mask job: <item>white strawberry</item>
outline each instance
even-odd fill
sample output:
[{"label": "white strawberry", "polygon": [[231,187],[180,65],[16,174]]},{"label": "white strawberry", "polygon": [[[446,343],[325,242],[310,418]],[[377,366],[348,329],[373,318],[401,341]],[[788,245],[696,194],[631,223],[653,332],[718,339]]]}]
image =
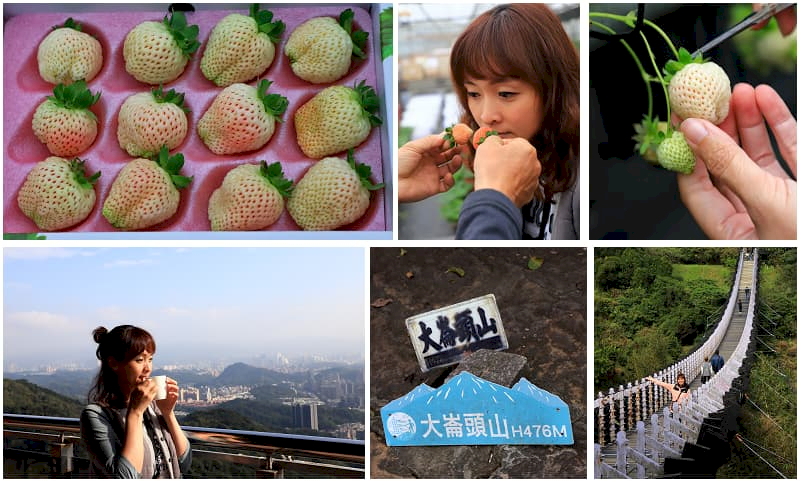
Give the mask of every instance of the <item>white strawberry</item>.
[{"label": "white strawberry", "polygon": [[275,54],[275,46],[279,41],[286,26],[279,20],[272,22],[273,15],[269,10],[259,11],[258,4],[253,4],[250,9],[250,16],[231,14],[222,19],[212,30],[201,61],[201,69],[205,77],[219,86],[224,87],[236,83],[246,82],[260,75],[272,64]]},{"label": "white strawberry", "polygon": [[95,115],[89,108],[99,100],[100,93],[93,95],[86,87],[85,81],[81,80],[67,86],[60,84],[54,88],[54,94],[37,107],[32,120],[32,128],[35,135],[48,149],[54,155],[64,157],[73,157],[87,150],[93,143],[97,135],[97,119]]},{"label": "white strawberry", "polygon": [[172,217],[177,211],[180,201],[179,189],[188,186],[192,179],[178,174],[184,163],[183,155],[178,153],[170,157],[167,148],[163,146],[156,161],[140,158],[131,161],[120,171],[113,183],[103,206],[103,215],[113,227],[123,230],[138,230],[158,224]]},{"label": "white strawberry", "polygon": [[199,30],[197,25],[188,26],[184,14],[176,10],[169,19],[165,16],[163,22],[146,21],[136,26],[127,34],[123,46],[123,53],[126,71],[139,81],[148,84],[162,84],[170,82],[178,78],[182,73],[192,53],[196,51],[200,44],[196,40]]},{"label": "white strawberry", "polygon": [[70,84],[78,80],[91,81],[102,68],[103,60],[102,49],[98,40],[90,35],[81,31],[81,25],[68,18],[63,26],[56,26],[42,41],[39,45],[37,53],[37,60],[40,74],[45,81],[55,84]]},{"label": "white strawberry", "polygon": [[673,131],[671,136],[661,141],[656,151],[657,160],[661,166],[669,170],[679,172],[685,174],[691,174],[695,166],[695,155],[687,143],[683,134],[678,131]]},{"label": "white strawberry", "polygon": [[299,25],[291,34],[284,48],[285,53],[289,59],[292,70],[301,79],[314,83],[327,83],[335,81],[346,75],[350,67],[351,57],[366,58],[365,51],[368,33],[360,30],[352,32],[353,13],[352,9],[347,9],[340,14],[338,21],[331,17],[315,17]]},{"label": "white strawberry", "polygon": [[284,209],[284,199],[291,191],[292,181],[285,179],[280,163],[276,162],[269,165],[264,160],[259,164],[246,164],[238,166],[227,173],[221,186],[213,192],[209,200],[208,214],[212,230],[259,230],[270,226],[279,219]]},{"label": "white strawberry", "polygon": [[77,159],[69,160],[58,157],[49,157],[34,166],[27,176],[17,195],[18,206],[25,215],[36,223],[41,230],[52,231],[68,228],[81,222],[87,218],[95,205],[96,197],[94,185],[100,175],[99,171],[87,179],[84,168],[84,161]]},{"label": "white strawberry", "polygon": [[731,87],[729,78],[722,68],[712,62],[704,62],[700,55],[694,58],[682,47],[679,52],[679,61],[669,61],[665,67],[666,79],[668,86],[669,100],[672,111],[682,119],[693,118],[700,118],[705,119],[715,124],[720,124],[728,115],[731,93]]},{"label": "white strawberry", "polygon": [[383,122],[374,114],[379,108],[379,100],[373,88],[365,85],[365,81],[362,81],[353,88],[342,86],[332,86],[321,91],[297,110],[294,118],[298,144],[306,156],[316,159],[348,150],[357,146],[367,139],[373,126],[379,126]]},{"label": "white strawberry", "polygon": [[288,105],[288,99],[278,94],[266,94],[271,82],[263,78],[257,88],[244,84],[238,83],[227,87],[217,96],[198,122],[197,130],[200,137],[209,149],[216,154],[232,154],[251,151],[259,149],[267,143],[274,133],[276,120],[280,123],[280,117],[285,111]]},{"label": "white strawberry", "polygon": [[382,188],[384,184],[373,185],[369,180],[371,173],[370,167],[364,164],[356,164],[351,149],[346,159],[331,157],[321,160],[311,167],[296,185],[287,204],[288,211],[297,224],[305,230],[333,230],[354,222],[363,216],[369,206],[370,200],[370,191]]},{"label": "white strawberry", "polygon": [[121,148],[133,156],[149,158],[157,153],[163,144],[170,150],[175,149],[183,142],[188,130],[188,123],[186,115],[187,110],[184,106],[184,94],[172,89],[165,93],[160,87],[151,91],[133,95],[127,98],[121,107],[118,117],[117,137]]}]

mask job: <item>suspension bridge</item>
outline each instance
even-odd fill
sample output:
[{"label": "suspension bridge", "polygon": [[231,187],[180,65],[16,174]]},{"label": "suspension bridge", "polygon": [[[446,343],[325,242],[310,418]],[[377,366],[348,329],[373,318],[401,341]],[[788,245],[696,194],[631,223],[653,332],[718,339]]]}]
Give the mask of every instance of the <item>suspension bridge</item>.
[{"label": "suspension bridge", "polygon": [[[730,458],[730,442],[738,433],[738,416],[745,400],[757,337],[753,329],[757,298],[758,251],[744,249],[740,254],[733,286],[720,321],[700,347],[683,359],[652,376],[673,385],[679,372],[684,374],[690,386],[691,397],[681,405],[672,403],[672,397],[668,390],[645,379],[599,393],[594,405],[595,423],[595,478],[714,477],[716,470]],[[710,359],[717,349],[724,360],[724,366],[705,383],[701,383],[701,367],[706,358]]]}]

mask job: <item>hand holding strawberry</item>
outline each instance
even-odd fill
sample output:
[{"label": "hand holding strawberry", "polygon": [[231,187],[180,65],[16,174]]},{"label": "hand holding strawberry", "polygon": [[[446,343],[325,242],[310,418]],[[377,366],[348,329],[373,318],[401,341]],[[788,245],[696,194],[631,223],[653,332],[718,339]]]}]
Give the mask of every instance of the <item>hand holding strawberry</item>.
[{"label": "hand holding strawberry", "polygon": [[474,184],[476,191],[483,189],[492,189],[498,191],[508,197],[517,207],[521,207],[532,200],[539,184],[539,176],[541,172],[541,164],[538,159],[536,149],[526,140],[522,138],[517,138],[506,140],[496,136],[490,136],[477,148],[474,164],[475,179]]},{"label": "hand holding strawberry", "polygon": [[398,150],[398,202],[415,202],[449,190],[454,184],[453,174],[461,167],[465,149],[464,146],[448,149],[445,139],[438,135],[431,135],[407,143]]},{"label": "hand holding strawberry", "polygon": [[[738,84],[733,91],[731,106],[733,112],[719,128],[704,120],[690,119],[684,121],[681,128],[689,144],[699,159],[699,165],[691,175],[677,177],[682,200],[705,233],[712,239],[796,239],[797,184],[781,167],[764,125],[764,118],[775,135],[781,155],[791,171],[796,177],[796,122],[789,110],[774,90],[767,86],[759,86],[755,89],[745,84]],[[736,144],[735,139],[740,139],[744,150]]]}]

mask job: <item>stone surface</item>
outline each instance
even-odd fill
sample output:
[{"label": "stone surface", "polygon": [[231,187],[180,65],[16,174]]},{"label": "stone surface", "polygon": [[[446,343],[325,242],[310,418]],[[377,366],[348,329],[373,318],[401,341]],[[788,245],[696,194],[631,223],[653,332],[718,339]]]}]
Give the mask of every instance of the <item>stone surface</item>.
[{"label": "stone surface", "polygon": [[[370,258],[371,269],[370,300],[385,299],[370,310],[370,477],[375,478],[587,478],[586,345],[586,298],[587,258],[585,248],[372,248]],[[386,447],[379,411],[385,404],[407,393],[422,383],[438,388],[455,370],[451,367],[421,373],[404,322],[407,317],[487,294],[495,293],[510,347],[503,354],[520,356],[527,361],[516,374],[510,383],[488,380],[510,386],[523,376],[539,387],[558,396],[569,405],[575,445],[570,446],[530,446]],[[542,266],[535,270],[527,269],[530,256],[542,259]],[[476,353],[471,355],[470,372],[482,378],[480,366],[474,365]],[[452,267],[464,270],[464,277],[447,270]]]},{"label": "stone surface", "polygon": [[481,349],[469,355],[459,363],[452,373],[447,377],[445,383],[453,377],[462,372],[468,372],[476,376],[493,383],[502,385],[507,387],[511,387],[519,380],[519,376],[527,361],[526,357],[521,355],[504,352]]}]

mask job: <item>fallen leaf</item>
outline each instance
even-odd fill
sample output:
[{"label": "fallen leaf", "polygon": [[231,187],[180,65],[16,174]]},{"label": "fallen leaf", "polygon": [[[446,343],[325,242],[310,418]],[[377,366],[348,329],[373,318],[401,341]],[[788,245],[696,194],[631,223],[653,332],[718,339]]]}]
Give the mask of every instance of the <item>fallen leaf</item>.
[{"label": "fallen leaf", "polygon": [[400,257],[404,256],[407,252],[408,251],[400,247],[400,251],[398,257]]},{"label": "fallen leaf", "polygon": [[465,273],[465,272],[462,268],[456,267],[449,267],[446,272],[447,273],[451,273],[451,272],[456,274],[460,277],[464,277]]},{"label": "fallen leaf", "polygon": [[543,259],[531,256],[529,258],[527,266],[529,270],[535,270],[539,268],[540,268],[543,263]]},{"label": "fallen leaf", "polygon": [[393,300],[388,298],[379,298],[374,300],[371,304],[372,307],[379,308],[383,307],[391,303],[392,303]]},{"label": "fallen leaf", "polygon": [[410,279],[414,277],[414,273],[411,271],[407,271],[405,275],[407,279]]}]

